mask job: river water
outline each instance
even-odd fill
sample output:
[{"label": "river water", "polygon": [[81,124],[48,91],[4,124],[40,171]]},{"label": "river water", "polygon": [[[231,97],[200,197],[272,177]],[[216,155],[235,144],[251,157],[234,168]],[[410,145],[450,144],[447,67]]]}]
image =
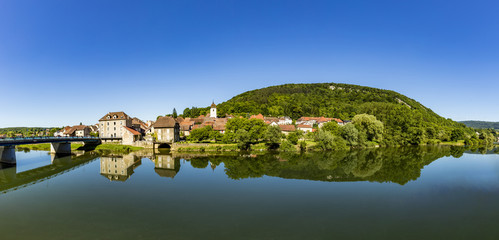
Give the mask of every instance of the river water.
[{"label": "river water", "polygon": [[164,152],[137,152],[126,154],[88,152],[66,157],[55,157],[44,151],[16,151],[17,166],[0,169],[0,239],[334,239],[499,239],[499,153],[492,151],[470,151],[457,147],[414,147],[364,150],[360,151],[296,154],[291,153],[271,154],[229,154],[219,155],[185,154],[181,155]]}]

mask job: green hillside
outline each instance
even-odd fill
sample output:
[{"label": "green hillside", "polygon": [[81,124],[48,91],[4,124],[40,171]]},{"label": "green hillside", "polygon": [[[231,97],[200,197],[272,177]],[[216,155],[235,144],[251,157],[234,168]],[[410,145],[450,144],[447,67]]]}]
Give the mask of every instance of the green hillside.
[{"label": "green hillside", "polygon": [[[265,116],[288,116],[296,120],[303,116],[319,116],[339,118],[345,120],[351,120],[355,116],[361,114],[368,114],[373,115],[384,124],[383,140],[380,144],[393,145],[420,144],[452,141],[454,142],[467,140],[473,142],[479,138],[474,130],[462,124],[440,116],[413,99],[393,91],[355,85],[332,83],[318,83],[314,84],[289,84],[264,88],[250,91],[240,94],[227,101],[217,105],[219,118],[229,114],[244,116],[261,113]],[[194,108],[183,111],[186,117],[209,113],[209,108]]]}]

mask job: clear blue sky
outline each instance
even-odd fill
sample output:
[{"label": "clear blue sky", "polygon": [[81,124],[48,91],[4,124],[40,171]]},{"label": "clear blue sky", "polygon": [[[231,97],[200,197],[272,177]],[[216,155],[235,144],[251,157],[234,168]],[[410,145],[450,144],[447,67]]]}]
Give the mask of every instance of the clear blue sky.
[{"label": "clear blue sky", "polygon": [[185,107],[210,105],[212,100],[219,103],[247,90],[288,83],[334,82],[355,84],[393,90],[415,99],[445,117],[457,120],[478,120],[499,121],[499,13],[499,3],[495,1],[399,1],[274,1],[270,0],[232,1],[185,0],[165,1],[133,1],[1,0],[0,5],[0,84],[2,103],[0,114],[0,127],[21,126],[54,126],[95,123],[108,111],[122,111],[145,120],[172,112],[174,107],[181,113]]}]

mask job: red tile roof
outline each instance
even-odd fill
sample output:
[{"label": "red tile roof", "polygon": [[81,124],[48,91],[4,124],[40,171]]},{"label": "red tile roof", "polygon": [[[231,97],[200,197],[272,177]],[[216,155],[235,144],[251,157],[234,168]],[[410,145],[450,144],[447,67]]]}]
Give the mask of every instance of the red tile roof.
[{"label": "red tile roof", "polygon": [[264,116],[261,114],[257,114],[259,115],[254,115],[250,116],[250,119],[257,119],[264,120]]},{"label": "red tile roof", "polygon": [[279,126],[281,130],[281,131],[292,132],[290,131],[295,131],[296,129],[294,125],[279,125]]},{"label": "red tile roof", "polygon": [[131,128],[124,126],[123,127],[134,135],[141,135],[141,133]]}]

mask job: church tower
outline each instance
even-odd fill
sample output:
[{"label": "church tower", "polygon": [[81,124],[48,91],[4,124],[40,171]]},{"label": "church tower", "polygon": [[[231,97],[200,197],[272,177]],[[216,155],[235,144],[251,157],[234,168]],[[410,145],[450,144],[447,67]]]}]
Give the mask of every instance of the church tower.
[{"label": "church tower", "polygon": [[212,118],[217,118],[217,111],[216,106],[213,101],[211,105],[210,116]]}]

